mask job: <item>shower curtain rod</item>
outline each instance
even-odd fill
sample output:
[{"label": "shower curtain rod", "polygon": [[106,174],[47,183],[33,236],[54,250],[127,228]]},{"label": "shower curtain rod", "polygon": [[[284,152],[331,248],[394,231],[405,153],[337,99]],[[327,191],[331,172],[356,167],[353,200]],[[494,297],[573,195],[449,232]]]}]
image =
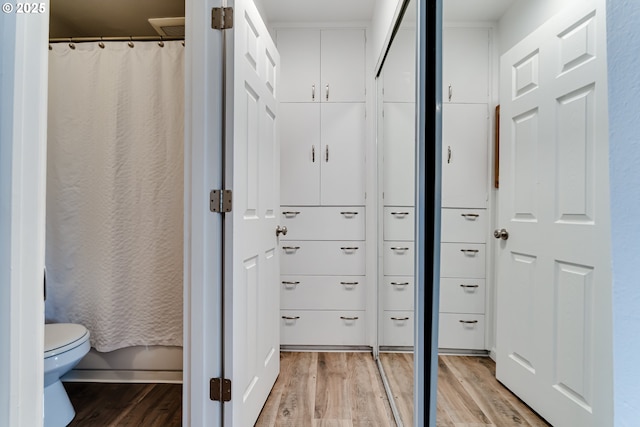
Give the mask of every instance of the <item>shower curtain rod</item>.
[{"label": "shower curtain rod", "polygon": [[78,37],[56,38],[50,38],[48,43],[81,43],[86,42],[129,41],[135,42],[136,41],[164,41],[185,40],[184,36],[133,36],[131,37]]}]

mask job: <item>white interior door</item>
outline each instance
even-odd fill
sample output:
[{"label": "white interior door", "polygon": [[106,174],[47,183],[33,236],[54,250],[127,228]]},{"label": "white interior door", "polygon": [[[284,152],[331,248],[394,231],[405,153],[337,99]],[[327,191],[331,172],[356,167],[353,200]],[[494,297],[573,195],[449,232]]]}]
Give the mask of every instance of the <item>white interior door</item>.
[{"label": "white interior door", "polygon": [[279,149],[276,131],[278,112],[276,93],[279,65],[279,54],[252,0],[234,0],[232,5],[234,9],[233,30],[227,30],[227,83],[226,188],[233,188],[233,211],[226,216],[225,230],[224,327],[224,376],[232,381],[231,407],[224,405],[224,425],[236,427],[253,426],[279,373],[279,259],[276,232],[279,204]]},{"label": "white interior door", "polygon": [[604,0],[582,1],[554,17],[504,55],[501,60],[500,193],[498,226],[508,230],[508,240],[500,240],[498,251],[497,328],[497,378],[555,426],[612,426],[612,342],[609,214],[608,191],[608,142],[605,9]]}]

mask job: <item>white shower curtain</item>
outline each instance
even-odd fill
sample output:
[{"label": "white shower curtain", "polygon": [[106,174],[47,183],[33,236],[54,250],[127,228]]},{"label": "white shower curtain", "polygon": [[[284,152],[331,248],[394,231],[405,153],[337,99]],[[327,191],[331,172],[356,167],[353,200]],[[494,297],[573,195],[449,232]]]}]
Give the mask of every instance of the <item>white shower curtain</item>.
[{"label": "white shower curtain", "polygon": [[181,42],[136,42],[130,47],[127,42],[77,43],[74,50],[66,43],[53,44],[49,59],[49,98],[46,253],[47,282],[46,321],[81,323],[90,330],[92,346],[99,351],[109,351],[136,345],[182,345],[183,281],[183,233],[184,49]]}]

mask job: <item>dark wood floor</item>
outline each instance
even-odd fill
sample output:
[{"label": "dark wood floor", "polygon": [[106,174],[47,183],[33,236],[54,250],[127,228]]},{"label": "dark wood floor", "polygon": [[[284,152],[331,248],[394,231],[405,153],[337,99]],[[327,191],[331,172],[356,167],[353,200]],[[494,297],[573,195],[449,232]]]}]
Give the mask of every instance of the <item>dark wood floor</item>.
[{"label": "dark wood floor", "polygon": [[[366,353],[295,353],[281,352],[281,372],[256,424],[260,427],[282,426],[301,427],[395,426],[381,381],[371,355]],[[437,420],[437,427],[507,427],[522,426],[545,427],[550,426],[495,379],[495,363],[487,357],[441,356],[439,360]],[[181,425],[181,384],[152,384],[64,383],[77,414],[70,426],[106,427],[119,426],[172,427]],[[413,377],[411,369],[412,359],[411,354],[390,354],[386,359],[384,353],[382,360],[397,406],[406,426],[411,426]]]}]

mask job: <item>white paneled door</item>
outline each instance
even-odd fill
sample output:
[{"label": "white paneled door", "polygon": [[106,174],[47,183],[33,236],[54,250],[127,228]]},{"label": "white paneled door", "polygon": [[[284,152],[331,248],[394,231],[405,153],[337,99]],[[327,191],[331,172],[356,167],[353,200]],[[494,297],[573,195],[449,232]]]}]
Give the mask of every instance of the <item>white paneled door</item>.
[{"label": "white paneled door", "polygon": [[278,118],[278,106],[276,95],[279,67],[279,54],[252,0],[234,0],[232,5],[234,9],[233,30],[227,30],[227,83],[226,188],[233,188],[233,211],[227,214],[225,228],[224,331],[224,375],[232,381],[231,401],[224,408],[224,426],[253,427],[279,372],[279,255],[276,231],[279,215],[279,148],[276,133]]},{"label": "white paneled door", "polygon": [[497,343],[497,378],[552,424],[556,426],[604,426],[613,424],[611,285],[609,238],[607,83],[606,75],[605,0],[582,1],[552,18],[501,58],[501,88],[499,227],[509,232],[498,236]]}]

